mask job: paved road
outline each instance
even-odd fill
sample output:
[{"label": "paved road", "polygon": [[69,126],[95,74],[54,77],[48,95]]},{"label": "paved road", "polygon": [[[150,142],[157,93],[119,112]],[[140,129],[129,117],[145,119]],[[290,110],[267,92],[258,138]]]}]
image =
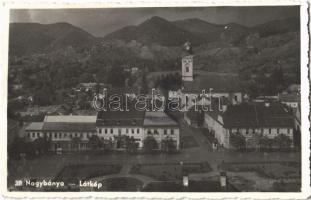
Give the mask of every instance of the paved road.
[{"label": "paved road", "polygon": [[[196,129],[188,126],[185,121],[181,119],[180,121],[179,119],[180,129],[180,136],[183,137],[188,136],[192,136],[196,141],[199,146],[200,147],[192,147],[194,148],[198,148],[197,150],[201,149],[205,151],[212,151],[212,148],[209,142],[207,142],[207,138],[203,135],[200,129]],[[187,151],[187,149],[184,149],[184,151]]]}]

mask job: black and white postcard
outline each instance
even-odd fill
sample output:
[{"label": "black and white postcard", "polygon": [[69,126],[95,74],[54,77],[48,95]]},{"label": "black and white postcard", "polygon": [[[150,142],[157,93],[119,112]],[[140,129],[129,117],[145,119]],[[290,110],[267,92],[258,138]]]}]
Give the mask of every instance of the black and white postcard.
[{"label": "black and white postcard", "polygon": [[11,1],[3,4],[1,46],[1,102],[1,144],[2,174],[1,179],[2,195],[10,197],[83,197],[90,196],[108,198],[234,198],[307,198],[310,194],[310,145],[308,57],[309,37],[307,31],[308,12],[306,2],[282,4],[245,3],[231,1],[211,4],[191,3],[172,5],[165,1],[133,4],[124,4],[115,2],[94,4],[65,2],[61,3],[18,3]]}]

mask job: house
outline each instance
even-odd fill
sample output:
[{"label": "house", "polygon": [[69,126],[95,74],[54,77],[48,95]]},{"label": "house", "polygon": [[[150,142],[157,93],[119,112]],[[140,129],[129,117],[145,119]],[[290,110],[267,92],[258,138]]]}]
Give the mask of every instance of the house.
[{"label": "house", "polygon": [[290,107],[293,108],[298,108],[298,105],[300,101],[300,95],[296,93],[282,93],[284,94],[279,94],[278,97],[279,101],[284,104],[285,104]]},{"label": "house", "polygon": [[33,141],[39,138],[46,138],[51,143],[50,150],[55,151],[58,149],[61,149],[65,151],[80,150],[84,150],[88,149],[88,139],[93,135],[97,135],[96,128],[96,116],[83,116],[61,115],[55,116],[45,116],[44,122],[33,122],[27,127],[25,129],[26,136],[32,141]]},{"label": "house", "polygon": [[285,106],[279,103],[257,103],[249,104],[243,103],[238,105],[222,105],[222,110],[217,109],[217,105],[212,111],[205,112],[205,125],[210,131],[214,133],[220,145],[226,148],[232,148],[232,144],[230,142],[230,136],[233,134],[240,133],[246,138],[246,148],[255,148],[258,143],[257,139],[265,136],[271,140],[281,134],[283,134],[289,137],[291,141],[291,147],[293,144],[293,136],[294,120],[291,111]]}]

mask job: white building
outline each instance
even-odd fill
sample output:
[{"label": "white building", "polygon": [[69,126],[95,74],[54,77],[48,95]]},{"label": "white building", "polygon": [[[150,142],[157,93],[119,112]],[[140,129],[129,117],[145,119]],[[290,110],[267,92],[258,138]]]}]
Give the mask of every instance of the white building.
[{"label": "white building", "polygon": [[163,112],[126,111],[101,111],[95,116],[75,116],[71,115],[63,116],[46,116],[43,122],[33,122],[26,127],[25,132],[27,139],[28,137],[31,142],[39,138],[46,138],[51,144],[50,149],[53,151],[60,149],[65,151],[80,150],[85,150],[89,149],[89,138],[96,134],[101,141],[110,141],[115,149],[125,149],[125,143],[124,136],[128,136],[130,138],[134,138],[138,148],[142,148],[144,139],[148,136],[153,135],[161,148],[161,143],[163,139],[171,138],[178,149],[180,140],[179,131],[179,125]]},{"label": "white building", "polygon": [[238,105],[229,105],[223,108],[220,112],[217,107],[211,111],[205,112],[205,125],[210,131],[214,133],[220,145],[226,148],[231,148],[230,139],[230,135],[236,133],[240,133],[245,137],[246,141],[246,147],[252,148],[256,148],[256,138],[265,136],[270,139],[272,139],[281,134],[288,136],[292,142],[291,147],[293,144],[293,135],[294,121],[293,116],[290,110],[289,110],[281,104],[242,104]]},{"label": "white building", "polygon": [[91,136],[97,134],[96,129],[96,116],[83,116],[61,115],[55,116],[45,116],[44,122],[33,122],[25,129],[26,137],[33,141],[39,138],[45,138],[51,142],[50,150],[54,151],[60,149],[67,151],[76,150],[81,150],[88,149],[88,141]]}]

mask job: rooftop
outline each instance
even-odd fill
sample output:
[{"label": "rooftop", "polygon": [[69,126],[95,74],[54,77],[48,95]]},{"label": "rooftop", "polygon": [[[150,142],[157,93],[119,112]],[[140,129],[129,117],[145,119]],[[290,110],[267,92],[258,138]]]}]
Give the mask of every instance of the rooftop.
[{"label": "rooftop", "polygon": [[197,92],[201,93],[204,88],[207,92],[212,88],[213,88],[213,92],[242,92],[242,87],[237,75],[233,74],[222,73],[208,72],[210,73],[202,72],[198,71],[194,76],[194,80],[192,81],[184,81],[183,84],[184,89],[182,90],[185,92]]},{"label": "rooftop", "polygon": [[229,105],[226,111],[222,112],[215,110],[212,112],[206,112],[212,117],[217,120],[218,115],[222,115],[224,127],[229,128],[237,128],[241,127],[242,128],[271,127],[293,127],[293,116],[291,112],[288,108],[283,105],[279,103],[274,103],[267,106],[263,104],[251,104]]},{"label": "rooftop", "polygon": [[59,122],[45,122],[43,125],[42,130],[49,131],[69,131],[86,132],[95,132],[96,130],[96,124],[94,123],[77,123]]},{"label": "rooftop", "polygon": [[143,124],[145,126],[178,126],[178,123],[176,122],[172,119],[166,114],[163,112],[146,112]]},{"label": "rooftop", "polygon": [[92,116],[73,115],[57,115],[53,116],[49,115],[51,116],[45,116],[44,122],[53,122],[70,123],[96,123],[96,119],[97,117],[96,115]]},{"label": "rooftop", "polygon": [[43,130],[43,124],[45,123],[41,122],[33,122],[29,124],[25,129],[27,131],[38,131]]},{"label": "rooftop", "polygon": [[98,112],[97,118],[97,122],[95,122],[99,125],[106,126],[142,126],[145,113],[146,112],[142,111],[131,110],[129,111],[102,111]]}]

